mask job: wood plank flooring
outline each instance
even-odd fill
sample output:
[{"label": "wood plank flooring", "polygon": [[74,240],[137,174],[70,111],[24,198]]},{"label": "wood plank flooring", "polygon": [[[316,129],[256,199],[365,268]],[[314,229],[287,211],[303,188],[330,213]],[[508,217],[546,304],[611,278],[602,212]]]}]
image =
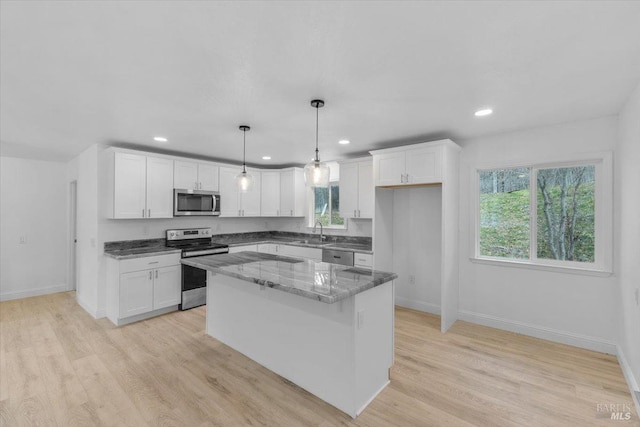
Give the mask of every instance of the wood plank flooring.
[{"label": "wood plank flooring", "polygon": [[[76,304],[74,293],[69,292],[0,303],[0,426],[95,426],[247,426],[550,426],[627,425],[640,426],[629,392],[615,357],[459,321],[446,335],[439,332],[439,317],[401,308],[396,309],[396,356],[389,387],[355,420],[221,343],[204,334],[204,308],[174,313],[115,329],[106,319],[94,320]],[[627,404],[633,413],[630,421],[611,421],[609,412],[598,413],[597,404]]]}]

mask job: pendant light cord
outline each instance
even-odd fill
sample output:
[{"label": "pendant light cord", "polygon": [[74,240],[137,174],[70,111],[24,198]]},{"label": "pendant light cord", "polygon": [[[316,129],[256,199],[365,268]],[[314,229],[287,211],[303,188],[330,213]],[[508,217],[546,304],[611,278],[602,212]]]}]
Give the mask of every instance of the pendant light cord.
[{"label": "pendant light cord", "polygon": [[316,153],[315,160],[318,161],[319,161],[319,157],[318,140],[318,131],[319,127],[318,123],[319,119],[319,107],[320,106],[316,105],[316,144],[315,155]]},{"label": "pendant light cord", "polygon": [[243,173],[246,173],[246,130],[247,129],[243,130]]}]

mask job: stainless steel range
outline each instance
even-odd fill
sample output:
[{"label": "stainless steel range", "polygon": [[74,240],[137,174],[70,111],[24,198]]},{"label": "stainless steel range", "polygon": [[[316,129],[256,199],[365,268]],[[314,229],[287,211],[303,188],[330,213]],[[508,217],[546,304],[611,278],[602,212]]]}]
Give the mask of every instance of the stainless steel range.
[{"label": "stainless steel range", "polygon": [[[194,229],[175,229],[166,231],[166,246],[182,249],[181,257],[183,258],[229,253],[228,245],[219,244],[212,242],[212,233],[210,228],[196,228]],[[180,306],[181,311],[206,304],[206,280],[207,274],[205,270],[184,265],[182,265],[182,298]]]}]

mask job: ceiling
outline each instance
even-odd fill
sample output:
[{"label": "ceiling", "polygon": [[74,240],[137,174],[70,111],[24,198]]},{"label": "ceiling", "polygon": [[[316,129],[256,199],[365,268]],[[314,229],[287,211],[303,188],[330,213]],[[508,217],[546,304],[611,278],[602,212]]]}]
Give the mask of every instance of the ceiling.
[{"label": "ceiling", "polygon": [[[1,2],[0,51],[0,138],[3,155],[67,161],[95,142],[190,154],[238,162],[242,157],[242,134],[237,125],[248,124],[253,128],[247,135],[247,163],[264,166],[307,163],[313,155],[315,136],[315,111],[308,102],[316,96],[327,101],[320,113],[320,156],[325,160],[345,158],[377,148],[448,137],[457,140],[506,131],[616,114],[640,78],[640,2],[174,2],[164,1],[114,2]],[[495,114],[482,118],[474,117],[475,109],[490,105]],[[168,137],[168,143],[154,143],[153,136]],[[351,141],[350,145],[337,145],[343,137]],[[271,162],[260,159],[270,154]]]}]

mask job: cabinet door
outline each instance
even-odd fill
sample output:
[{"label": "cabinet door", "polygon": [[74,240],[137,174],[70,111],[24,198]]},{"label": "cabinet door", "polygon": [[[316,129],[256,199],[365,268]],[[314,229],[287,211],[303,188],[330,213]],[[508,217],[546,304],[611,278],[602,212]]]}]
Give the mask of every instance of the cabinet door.
[{"label": "cabinet door", "polygon": [[142,218],[146,216],[146,157],[139,155],[123,153],[115,153],[114,163],[114,218]]},{"label": "cabinet door", "polygon": [[153,310],[180,304],[181,300],[181,265],[176,265],[174,266],[164,267],[153,270],[154,277],[153,294]]},{"label": "cabinet door", "polygon": [[152,311],[153,307],[153,270],[144,270],[135,272],[120,274],[119,305],[119,317],[124,318]]},{"label": "cabinet door", "polygon": [[280,174],[280,216],[294,216],[295,202],[295,181],[293,169],[288,171],[282,171]]},{"label": "cabinet door", "polygon": [[234,253],[246,251],[250,251],[257,252],[258,250],[258,245],[254,244],[255,245],[252,245],[234,246],[229,248],[229,253]]},{"label": "cabinet door", "polygon": [[258,244],[257,247],[257,252],[263,253],[274,254],[278,254],[278,249],[279,249],[277,244],[264,243],[262,244]]},{"label": "cabinet door", "polygon": [[220,198],[221,212],[221,216],[230,217],[235,217],[240,216],[239,209],[239,195],[237,185],[235,179],[236,175],[240,172],[240,169],[220,167],[219,172],[220,176],[219,185]]},{"label": "cabinet door", "polygon": [[[373,218],[374,204],[373,168],[373,164],[371,160],[366,162],[360,162],[358,165],[358,218]],[[342,195],[342,185],[340,190]],[[342,204],[341,206],[341,213],[342,211]]]},{"label": "cabinet door", "polygon": [[147,217],[152,218],[173,218],[173,180],[174,166],[172,160],[161,158],[147,157],[146,172],[147,170],[146,183],[146,199]]},{"label": "cabinet door", "polygon": [[293,257],[295,258],[308,259],[319,262],[322,261],[322,249],[305,247],[294,246],[284,245],[279,245],[279,251],[278,255]]},{"label": "cabinet door", "polygon": [[174,188],[183,189],[197,189],[198,185],[198,164],[194,162],[180,161],[176,160],[174,163],[174,183],[173,181]]},{"label": "cabinet door", "polygon": [[280,171],[263,171],[261,174],[261,216],[280,216]]},{"label": "cabinet door", "polygon": [[394,153],[382,154],[378,155],[376,160],[378,165],[377,171],[377,175],[374,180],[374,184],[377,186],[398,185],[403,183],[402,177],[405,172],[405,152],[396,152]]},{"label": "cabinet door", "polygon": [[428,148],[419,148],[406,151],[406,165],[407,183],[411,184],[432,183],[438,183],[442,181],[442,147],[432,147]]},{"label": "cabinet door", "polygon": [[353,218],[357,217],[358,203],[358,163],[344,163],[340,165],[340,171],[339,206],[341,216]]},{"label": "cabinet door", "polygon": [[252,189],[244,193],[240,193],[240,199],[241,201],[240,208],[242,212],[242,216],[251,217],[260,216],[261,202],[261,176],[260,171],[254,170],[247,171],[253,176],[253,184]]},{"label": "cabinet door", "polygon": [[201,163],[198,166],[198,175],[199,189],[207,191],[219,191],[219,170],[218,166],[213,165],[209,164]]}]

